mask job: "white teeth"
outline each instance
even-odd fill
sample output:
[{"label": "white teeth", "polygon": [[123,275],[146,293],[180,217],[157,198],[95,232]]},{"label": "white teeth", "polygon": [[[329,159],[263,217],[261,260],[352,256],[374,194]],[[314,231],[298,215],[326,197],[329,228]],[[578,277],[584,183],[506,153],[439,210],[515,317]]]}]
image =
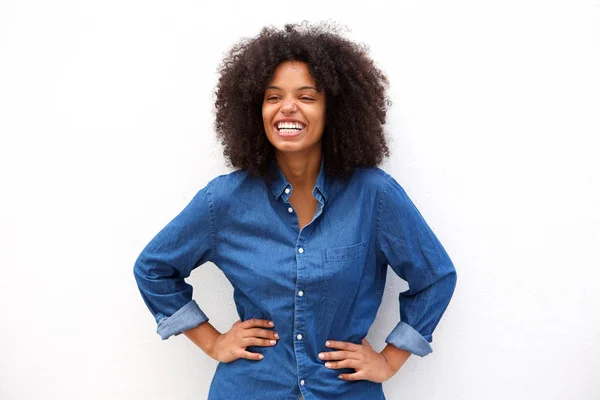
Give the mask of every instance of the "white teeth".
[{"label": "white teeth", "polygon": [[293,129],[300,130],[304,128],[304,125],[300,123],[294,122],[282,122],[277,124],[277,128],[281,130],[282,129]]}]

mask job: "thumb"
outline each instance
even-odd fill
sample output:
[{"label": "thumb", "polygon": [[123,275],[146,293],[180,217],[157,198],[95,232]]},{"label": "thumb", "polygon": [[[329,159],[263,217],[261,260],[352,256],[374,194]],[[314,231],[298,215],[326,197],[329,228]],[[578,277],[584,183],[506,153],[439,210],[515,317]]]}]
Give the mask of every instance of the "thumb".
[{"label": "thumb", "polygon": [[365,339],[367,338],[363,338],[362,340],[362,344],[366,346],[371,347],[370,343]]}]

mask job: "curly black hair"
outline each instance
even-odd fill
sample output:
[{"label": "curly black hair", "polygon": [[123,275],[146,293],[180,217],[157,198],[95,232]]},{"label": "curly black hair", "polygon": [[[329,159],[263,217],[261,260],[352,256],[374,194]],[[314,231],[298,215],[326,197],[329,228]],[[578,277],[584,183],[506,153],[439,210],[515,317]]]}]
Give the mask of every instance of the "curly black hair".
[{"label": "curly black hair", "polygon": [[270,161],[274,158],[275,150],[265,134],[262,116],[262,104],[266,87],[278,65],[284,61],[291,60],[305,62],[320,91],[324,89],[326,101],[326,119],[322,142],[326,173],[335,177],[348,178],[356,167],[371,167],[379,165],[389,152],[383,127],[390,102],[386,96],[387,78],[368,56],[368,47],[348,40],[339,34],[340,28],[330,23],[310,25],[305,21],[301,24],[287,24],[283,30],[265,26],[256,37],[243,39],[228,52],[219,68],[219,80],[216,91],[215,110],[216,114],[215,127],[217,136],[224,148],[224,155],[229,165],[256,175],[265,175]]}]

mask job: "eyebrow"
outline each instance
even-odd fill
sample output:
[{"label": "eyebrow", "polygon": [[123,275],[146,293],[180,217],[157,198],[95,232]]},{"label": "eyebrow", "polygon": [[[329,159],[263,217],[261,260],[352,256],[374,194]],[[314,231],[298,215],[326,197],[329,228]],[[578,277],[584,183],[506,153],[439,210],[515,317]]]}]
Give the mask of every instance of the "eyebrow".
[{"label": "eyebrow", "polygon": [[[315,87],[311,86],[303,86],[296,89],[296,91],[298,91],[310,89],[317,91],[317,90]],[[274,86],[269,86],[265,89],[269,89],[282,90],[280,87]]]}]

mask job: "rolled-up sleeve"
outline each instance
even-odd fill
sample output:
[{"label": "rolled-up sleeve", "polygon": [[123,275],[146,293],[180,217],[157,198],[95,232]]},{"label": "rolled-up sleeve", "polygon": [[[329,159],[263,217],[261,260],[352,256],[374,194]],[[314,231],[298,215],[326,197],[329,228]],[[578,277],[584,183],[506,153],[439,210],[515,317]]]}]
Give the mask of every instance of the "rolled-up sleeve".
[{"label": "rolled-up sleeve", "polygon": [[404,190],[390,175],[382,192],[378,213],[377,245],[379,253],[385,263],[397,274],[408,283],[409,289],[399,294],[400,321],[384,341],[388,343],[422,357],[431,352],[432,335],[451,299],[456,283],[456,273],[454,265],[444,248]]},{"label": "rolled-up sleeve", "polygon": [[211,259],[215,252],[214,217],[211,188],[212,180],[208,185],[197,193],[187,206],[146,245],[134,264],[134,276],[143,299],[146,305],[154,317],[157,324],[157,332],[163,340],[206,322],[208,318],[192,298],[193,287],[184,281],[192,270]]}]

